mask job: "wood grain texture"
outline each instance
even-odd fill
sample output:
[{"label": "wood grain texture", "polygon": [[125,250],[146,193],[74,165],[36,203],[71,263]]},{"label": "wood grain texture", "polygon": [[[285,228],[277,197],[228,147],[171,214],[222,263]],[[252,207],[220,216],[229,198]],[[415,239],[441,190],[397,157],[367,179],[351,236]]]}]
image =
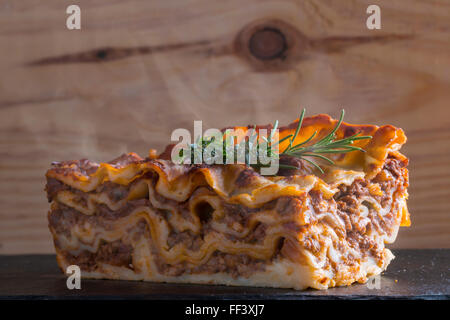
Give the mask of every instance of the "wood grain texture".
[{"label": "wood grain texture", "polygon": [[[179,127],[191,129],[194,120],[203,120],[204,128],[267,123],[277,119],[284,125],[298,116],[300,106],[307,107],[308,114],[328,113],[336,117],[343,106],[347,112],[346,120],[355,123],[391,124],[404,128],[409,139],[403,151],[410,159],[410,209],[413,224],[411,228],[402,228],[393,247],[414,248],[450,247],[450,143],[450,1],[413,0],[397,1],[315,1],[311,0],[293,1],[213,1],[205,0],[141,1],[77,0],[82,12],[82,31],[68,31],[65,26],[65,8],[73,2],[56,0],[6,0],[0,4],[0,253],[44,253],[54,251],[46,221],[48,206],[43,189],[45,183],[44,174],[52,161],[84,158],[105,161],[131,150],[145,156],[150,147],[161,150],[169,141],[172,130]],[[263,52],[256,58],[246,45],[248,39],[261,25],[282,31],[286,47],[280,54],[277,50]],[[378,3],[382,10],[382,30],[368,31],[365,24],[367,5]],[[270,41],[271,35],[264,34],[261,41]],[[270,57],[272,53],[279,56],[262,61],[261,57]]]}]

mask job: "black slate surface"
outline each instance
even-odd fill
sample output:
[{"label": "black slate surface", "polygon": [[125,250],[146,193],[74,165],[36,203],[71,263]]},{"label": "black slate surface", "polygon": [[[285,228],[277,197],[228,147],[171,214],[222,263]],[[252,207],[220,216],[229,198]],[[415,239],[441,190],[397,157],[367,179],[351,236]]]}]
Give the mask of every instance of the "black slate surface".
[{"label": "black slate surface", "polygon": [[54,255],[36,255],[0,256],[0,299],[406,299],[450,299],[450,249],[434,249],[432,250],[393,250],[396,257],[381,278],[379,289],[369,289],[366,284],[354,284],[348,287],[340,287],[322,291],[312,290],[299,291],[283,289],[248,287],[235,287],[204,285],[170,284],[108,280],[81,280],[81,290],[68,290],[66,286],[66,278],[58,269]]}]

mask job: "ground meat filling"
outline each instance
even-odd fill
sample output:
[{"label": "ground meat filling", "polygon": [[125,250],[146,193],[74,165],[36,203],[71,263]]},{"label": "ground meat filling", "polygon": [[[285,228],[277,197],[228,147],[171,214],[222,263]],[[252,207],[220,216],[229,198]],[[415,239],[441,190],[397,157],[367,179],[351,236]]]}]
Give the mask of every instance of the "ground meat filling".
[{"label": "ground meat filling", "polygon": [[61,203],[57,203],[57,206],[49,214],[48,218],[50,227],[54,229],[57,234],[63,234],[68,236],[75,225],[81,226],[88,224],[94,227],[99,227],[108,230],[112,228],[112,223],[116,220],[130,215],[136,208],[144,206],[150,206],[148,199],[140,199],[128,202],[128,205],[116,211],[112,211],[106,205],[98,205],[97,209],[94,215],[86,215],[76,210]]},{"label": "ground meat filling", "polygon": [[[397,190],[403,190],[408,182],[401,178],[405,176],[403,171],[407,163],[395,158],[391,157],[387,159],[382,171],[370,182],[379,184],[382,191],[383,195],[379,196],[375,196],[370,194],[368,181],[361,179],[356,179],[350,186],[340,185],[339,190],[334,196],[337,206],[337,213],[344,222],[346,230],[346,238],[352,247],[359,249],[364,256],[370,255],[381,258],[381,251],[377,244],[366,235],[371,229],[375,229],[378,233],[390,235],[392,231],[392,227],[395,222],[395,215],[398,208],[396,203],[391,203],[393,193]],[[377,211],[372,207],[371,203],[363,201],[362,204],[366,206],[368,210],[367,218],[361,216],[358,199],[369,195],[377,201],[383,209],[389,204],[393,205],[389,212],[382,217],[380,217]],[[386,179],[391,176],[395,179]]]},{"label": "ground meat filling", "polygon": [[215,251],[207,262],[201,265],[197,266],[192,265],[186,262],[175,264],[167,264],[157,254],[156,264],[159,272],[167,276],[180,276],[184,274],[197,274],[199,273],[204,274],[225,273],[232,276],[235,279],[239,277],[249,277],[255,272],[264,271],[268,261],[256,259],[244,254],[234,255],[236,254],[229,254],[218,251]]},{"label": "ground meat filling", "polygon": [[204,264],[196,267],[192,269],[192,273],[213,273],[224,272],[231,275],[233,278],[242,277],[248,277],[255,272],[259,271],[263,271],[267,262],[263,260],[255,259],[243,254],[236,255],[232,254],[228,254],[216,251],[208,261]]},{"label": "ground meat filling", "polygon": [[94,271],[98,269],[100,263],[102,263],[120,267],[125,267],[133,270],[132,260],[133,246],[124,243],[120,240],[109,242],[102,240],[97,251],[96,252],[92,252],[85,250],[77,255],[73,255],[68,252],[65,252],[65,259],[71,264],[76,264],[84,271]]},{"label": "ground meat filling", "polygon": [[47,197],[49,202],[50,202],[56,197],[57,193],[58,193],[65,190],[71,190],[70,186],[66,185],[60,181],[56,179],[52,178],[47,178],[47,183],[45,187],[45,191],[47,192]]},{"label": "ground meat filling", "polygon": [[171,232],[168,237],[167,243],[169,246],[171,248],[175,246],[180,243],[181,243],[188,249],[192,251],[198,251],[203,243],[203,240],[201,236],[202,235],[197,235],[193,233],[190,231],[185,231],[181,232]]}]

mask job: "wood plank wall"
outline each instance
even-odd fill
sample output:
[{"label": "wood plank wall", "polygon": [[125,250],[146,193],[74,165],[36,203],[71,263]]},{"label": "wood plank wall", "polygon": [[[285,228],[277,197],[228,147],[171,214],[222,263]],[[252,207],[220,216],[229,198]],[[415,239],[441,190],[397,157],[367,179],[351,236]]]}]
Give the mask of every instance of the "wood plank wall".
[{"label": "wood plank wall", "polygon": [[[328,113],[336,117],[342,107],[347,111],[346,121],[356,123],[391,124],[404,128],[409,140],[403,151],[410,159],[411,184],[409,205],[413,223],[411,228],[402,228],[393,247],[414,248],[449,247],[450,149],[450,1],[412,0],[399,1],[329,0],[270,1],[256,0],[213,1],[209,0],[82,0],[72,1],[2,0],[0,8],[0,253],[35,253],[54,252],[45,217],[49,207],[43,190],[45,171],[53,160],[88,158],[101,161],[109,160],[124,152],[134,151],[145,156],[150,147],[161,149],[168,143],[173,129],[181,127],[191,129],[194,120],[203,120],[205,127],[221,127],[233,125],[264,124],[278,119],[282,125],[297,117],[301,106],[307,107],[308,114]],[[66,6],[77,3],[82,10],[82,30],[68,31],[65,25]],[[365,23],[368,4],[377,4],[382,8],[382,30],[368,30]],[[252,35],[261,30],[270,30],[257,41],[266,45],[249,47]]]}]

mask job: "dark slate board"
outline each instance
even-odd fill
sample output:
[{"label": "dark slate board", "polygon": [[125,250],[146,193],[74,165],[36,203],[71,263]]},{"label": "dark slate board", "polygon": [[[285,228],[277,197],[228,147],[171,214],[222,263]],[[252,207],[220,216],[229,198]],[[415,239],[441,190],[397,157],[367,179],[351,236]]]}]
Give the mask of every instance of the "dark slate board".
[{"label": "dark slate board", "polygon": [[432,250],[393,250],[396,257],[381,278],[380,289],[370,289],[364,284],[355,284],[351,286],[335,288],[323,291],[313,290],[298,291],[285,289],[280,289],[249,287],[235,287],[203,285],[169,284],[108,280],[81,280],[81,290],[68,290],[66,286],[66,278],[58,269],[54,255],[36,255],[0,256],[0,299],[405,299],[450,299],[450,293],[450,249],[434,249]]}]

